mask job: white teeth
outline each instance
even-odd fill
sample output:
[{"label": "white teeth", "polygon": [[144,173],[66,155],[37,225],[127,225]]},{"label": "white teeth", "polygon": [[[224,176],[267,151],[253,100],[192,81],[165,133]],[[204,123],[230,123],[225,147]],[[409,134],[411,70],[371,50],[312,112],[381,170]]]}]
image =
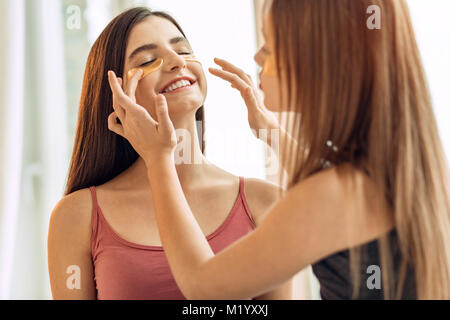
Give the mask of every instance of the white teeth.
[{"label": "white teeth", "polygon": [[182,87],[189,86],[191,85],[190,81],[186,80],[181,80],[171,85],[165,90],[163,92],[167,93]]}]

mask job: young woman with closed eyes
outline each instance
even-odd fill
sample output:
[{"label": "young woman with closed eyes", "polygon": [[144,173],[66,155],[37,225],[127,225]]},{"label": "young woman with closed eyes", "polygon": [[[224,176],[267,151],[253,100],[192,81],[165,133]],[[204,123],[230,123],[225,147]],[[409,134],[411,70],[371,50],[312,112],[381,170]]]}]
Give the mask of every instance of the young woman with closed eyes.
[{"label": "young woman with closed eyes", "polygon": [[[177,163],[176,170],[184,194],[192,209],[209,246],[217,252],[251,231],[265,219],[264,214],[277,198],[279,189],[274,185],[257,179],[237,177],[215,166],[204,157],[196,120],[202,120],[207,85],[202,65],[195,60],[191,47],[179,25],[169,15],[141,7],[131,9],[118,16],[106,27],[93,46],[87,62],[80,107],[76,137],[65,197],[59,201],[52,213],[48,238],[49,269],[53,298],[59,299],[185,299],[171,273],[157,230],[152,194],[146,168],[157,163],[147,163],[127,140],[108,129],[111,123],[127,125],[129,120],[121,117],[119,122],[112,113],[117,102],[113,98],[106,71],[111,70],[120,76],[118,84],[144,112],[131,124],[137,129],[145,125],[150,117],[156,117],[154,97],[164,91],[173,125],[188,135],[181,135],[180,143],[184,143],[183,155],[190,154],[190,163]],[[292,299],[292,282],[288,280],[279,286],[251,298],[260,299]],[[162,64],[143,78],[143,69],[162,57]],[[70,266],[78,266],[81,278],[78,287],[75,278],[66,272]]]},{"label": "young woman with closed eyes", "polygon": [[[271,209],[260,226],[218,253],[213,252],[204,238],[195,210],[186,199],[174,162],[174,152],[177,142],[170,97],[159,95],[155,98],[156,116],[144,117],[145,111],[122,90],[114,72],[109,72],[110,85],[116,101],[112,117],[120,117],[122,126],[110,120],[109,129],[128,139],[146,163],[158,229],[173,274],[182,292],[190,299],[245,299],[276,288],[310,264],[321,285],[321,296],[325,299],[417,299],[450,299],[450,199],[448,171],[406,2],[402,0],[269,0],[265,3],[264,26],[265,45],[254,58],[263,71],[259,76],[265,99],[258,99],[250,78],[241,70],[222,60],[216,62],[223,68],[210,71],[230,82],[243,94],[253,126],[272,130],[267,111],[291,111],[293,125],[280,124],[282,161],[289,170],[288,191]],[[381,9],[381,30],[367,29],[367,8],[374,4]]]}]

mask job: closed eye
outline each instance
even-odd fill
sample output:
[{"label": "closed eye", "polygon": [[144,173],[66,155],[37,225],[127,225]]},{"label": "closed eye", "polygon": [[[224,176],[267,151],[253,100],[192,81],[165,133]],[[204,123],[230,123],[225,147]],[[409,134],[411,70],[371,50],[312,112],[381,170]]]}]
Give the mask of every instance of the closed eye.
[{"label": "closed eye", "polygon": [[154,60],[151,60],[140,65],[140,67],[142,67],[152,63],[155,61],[156,61],[156,59],[152,59]]},{"label": "closed eye", "polygon": [[[152,60],[151,60],[140,65],[140,67],[143,67],[147,65],[152,63],[158,59],[154,59]],[[180,52],[177,54],[182,55],[193,55],[193,52]]]}]

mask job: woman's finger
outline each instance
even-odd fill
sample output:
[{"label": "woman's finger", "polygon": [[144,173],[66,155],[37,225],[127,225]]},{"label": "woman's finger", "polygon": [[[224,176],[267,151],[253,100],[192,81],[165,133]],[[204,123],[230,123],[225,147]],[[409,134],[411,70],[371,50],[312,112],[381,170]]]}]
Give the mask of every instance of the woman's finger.
[{"label": "woman's finger", "polygon": [[156,110],[158,125],[158,130],[164,130],[165,133],[169,133],[174,132],[174,129],[172,121],[170,120],[166,98],[161,94],[160,94],[156,96],[155,100]]},{"label": "woman's finger", "polygon": [[240,91],[242,96],[249,111],[250,112],[261,112],[261,110],[257,96],[252,87],[247,85],[244,81],[235,75],[229,72],[217,69],[210,68],[210,72],[215,75],[233,84],[231,85],[236,88]]},{"label": "woman's finger", "polygon": [[230,82],[234,88],[238,89],[242,94],[245,90],[245,89],[249,87],[248,83],[247,83],[238,76],[236,74],[226,71],[218,69],[213,68],[209,68],[210,73],[216,76],[221,78],[226,81]]},{"label": "woman's finger", "polygon": [[116,122],[117,116],[118,115],[114,112],[110,114],[108,118],[108,129],[113,132],[123,137],[124,137],[124,133],[123,128],[121,125]]},{"label": "woman's finger", "polygon": [[[120,106],[126,111],[130,106],[130,105],[135,103],[124,93],[124,92],[122,88],[119,83],[119,81],[113,71],[109,71],[108,74],[108,78],[113,95],[115,95],[116,103]],[[119,114],[118,114],[120,119],[121,115]]]},{"label": "woman's finger", "polygon": [[[124,108],[123,108],[119,105],[117,105],[117,107],[121,113],[122,117],[123,120],[125,121],[126,114]],[[117,81],[118,79],[119,84],[123,91],[123,81],[121,77],[117,77]],[[118,120],[120,120],[119,118],[118,116]]]},{"label": "woman's finger", "polygon": [[246,89],[244,93],[244,97],[245,103],[249,110],[249,112],[257,111],[258,112],[262,112],[256,95],[252,88],[250,88],[250,87]]},{"label": "woman's finger", "polygon": [[227,71],[235,74],[241,78],[243,80],[249,85],[253,85],[253,82],[251,77],[241,69],[227,61],[222,59],[216,58],[213,60],[220,66],[221,66],[224,71]]},{"label": "woman's finger", "polygon": [[[125,111],[118,103],[116,94],[114,92],[112,84],[112,77],[111,79],[108,75],[108,81],[109,81],[112,92],[112,96],[113,102],[112,101],[114,111],[118,114],[116,115],[122,124],[125,120]],[[117,79],[120,86],[121,86],[122,82],[122,80],[123,79],[119,78]]]},{"label": "woman's finger", "polygon": [[136,101],[135,94],[137,86],[140,80],[143,73],[143,71],[142,69],[138,69],[134,74],[132,78],[128,80],[127,87],[125,90],[125,93],[134,101]]}]

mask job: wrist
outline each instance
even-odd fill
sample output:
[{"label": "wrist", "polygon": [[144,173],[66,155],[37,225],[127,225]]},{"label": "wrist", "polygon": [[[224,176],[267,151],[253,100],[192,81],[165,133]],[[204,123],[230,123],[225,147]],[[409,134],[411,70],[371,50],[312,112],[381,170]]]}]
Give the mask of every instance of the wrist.
[{"label": "wrist", "polygon": [[160,170],[164,168],[175,166],[174,158],[173,154],[166,153],[162,153],[158,155],[149,156],[145,157],[144,160],[147,170]]}]

